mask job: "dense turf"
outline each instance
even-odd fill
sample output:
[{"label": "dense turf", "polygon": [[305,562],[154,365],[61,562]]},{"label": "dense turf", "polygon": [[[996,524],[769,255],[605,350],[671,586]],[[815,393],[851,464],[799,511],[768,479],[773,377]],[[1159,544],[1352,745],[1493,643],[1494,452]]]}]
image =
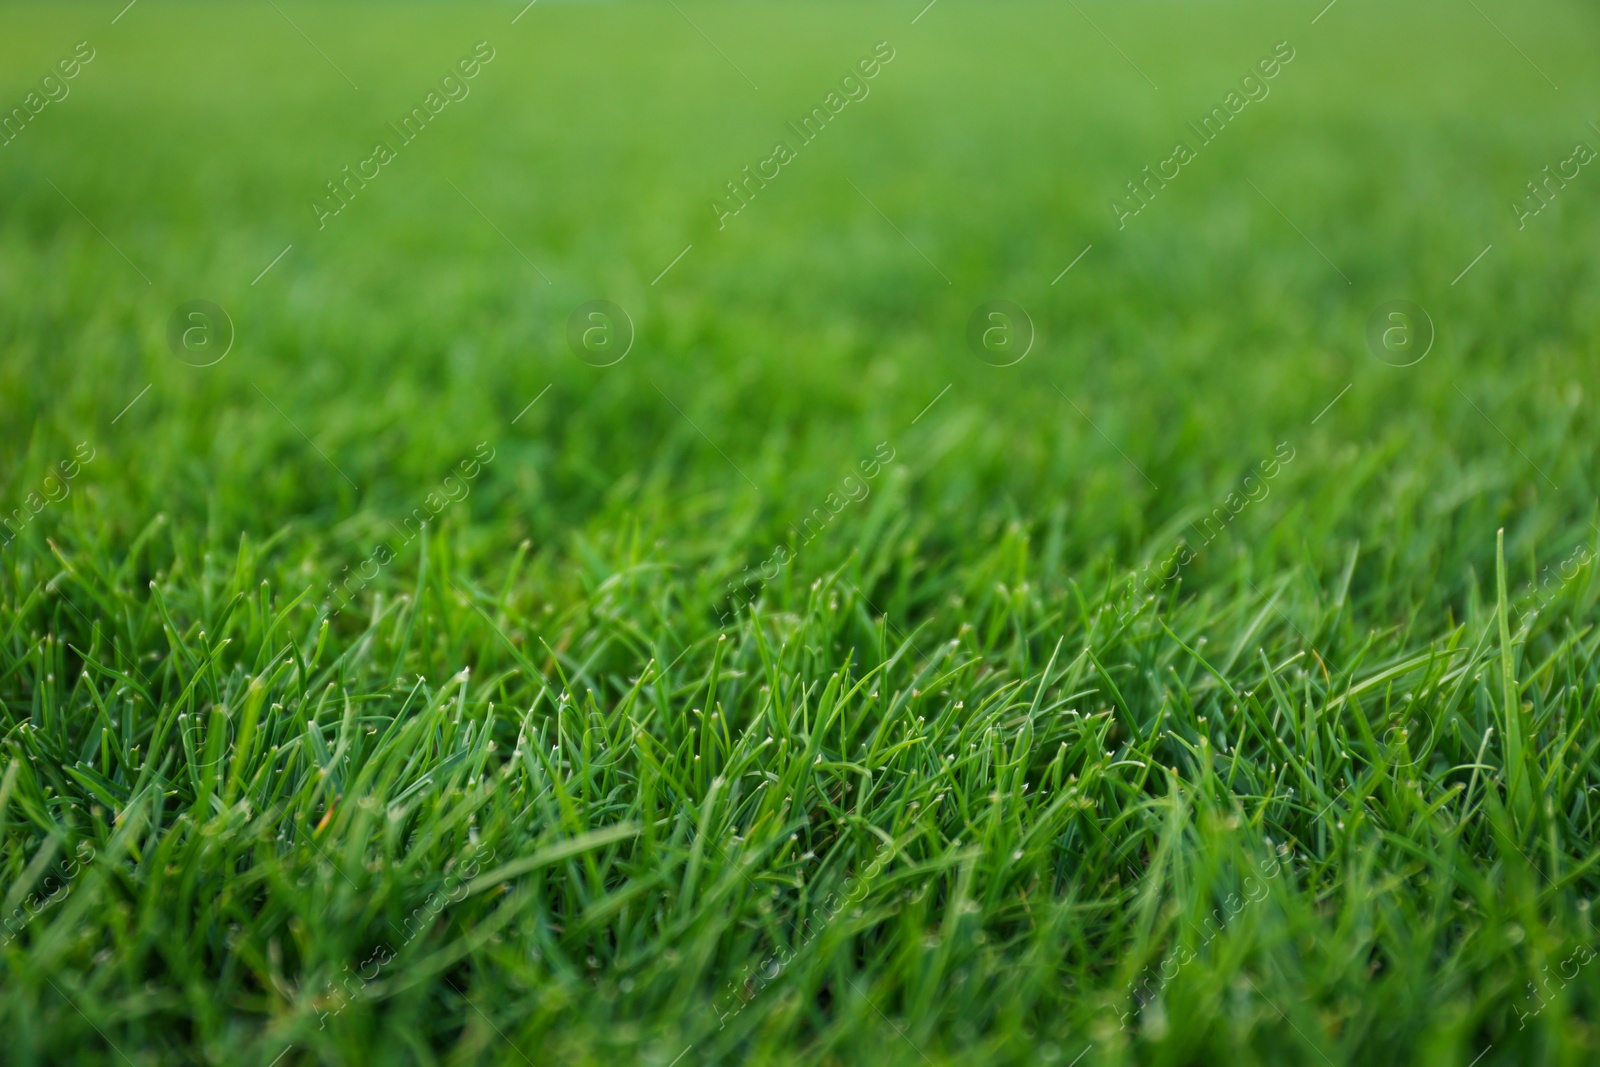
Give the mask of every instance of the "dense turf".
[{"label": "dense turf", "polygon": [[[1034,4],[708,5],[187,5],[145,0],[132,7],[9,7],[0,17],[0,108],[56,92],[0,151],[0,785],[0,1061],[23,1063],[1058,1063],[1589,1063],[1600,1057],[1593,915],[1600,778],[1596,396],[1600,174],[1573,146],[1599,146],[1594,12],[1573,4]],[[988,300],[1020,304],[1038,335],[1024,360],[969,349],[969,319]],[[1390,300],[1423,306],[1438,335],[1421,362],[1381,343]],[[608,367],[627,329],[571,351],[568,319],[596,299],[632,318],[632,349]],[[227,331],[168,337],[176,308],[201,299],[226,309],[233,347],[207,367]],[[1208,144],[1190,129],[1232,92],[1252,97]],[[832,92],[852,97],[809,142],[790,129]],[[56,90],[40,82],[85,39],[93,56]],[[433,92],[446,100],[408,142],[396,127]],[[746,167],[775,176],[730,199]]]}]

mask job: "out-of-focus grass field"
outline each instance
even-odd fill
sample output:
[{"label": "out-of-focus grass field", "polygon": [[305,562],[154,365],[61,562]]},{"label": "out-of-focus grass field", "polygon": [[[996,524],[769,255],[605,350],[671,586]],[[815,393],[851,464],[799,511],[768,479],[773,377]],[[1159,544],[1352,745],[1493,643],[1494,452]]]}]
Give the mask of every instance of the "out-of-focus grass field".
[{"label": "out-of-focus grass field", "polygon": [[[1580,3],[867,3],[209,4],[144,1],[0,10],[0,113],[87,39],[95,58],[0,151],[0,507],[0,853],[0,1060],[57,1063],[1578,1064],[1600,1057],[1593,898],[1600,780],[1596,383],[1600,168],[1583,166],[1522,229],[1509,202],[1600,134],[1599,15]],[[494,59],[322,230],[309,204],[482,41]],[[1108,204],[1285,40],[1295,58],[1121,230]],[[596,298],[625,308],[637,334],[624,360],[596,368],[568,348],[568,317]],[[968,346],[969,317],[995,298],[1020,304],[1037,334],[1025,360],[997,368]],[[225,308],[235,333],[226,359],[196,368],[169,348],[169,317],[196,298]],[[1366,336],[1380,305],[1404,298],[1426,309],[1437,336],[1420,363],[1378,359]],[[810,145],[788,130],[882,41],[895,55]],[[710,203],[782,138],[799,154],[721,230]]]}]

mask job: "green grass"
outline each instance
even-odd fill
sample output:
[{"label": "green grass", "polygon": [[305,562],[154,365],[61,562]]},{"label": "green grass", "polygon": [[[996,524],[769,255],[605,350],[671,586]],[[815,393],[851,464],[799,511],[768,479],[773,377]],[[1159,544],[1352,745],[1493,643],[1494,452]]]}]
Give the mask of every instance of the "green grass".
[{"label": "green grass", "polygon": [[[0,103],[7,110],[85,38],[96,55],[0,154],[0,512],[27,519],[0,538],[0,1030],[5,1063],[844,1064],[1587,1064],[1600,1057],[1592,898],[1600,884],[1600,638],[1597,620],[1600,170],[1587,166],[1521,229],[1508,203],[1580,141],[1599,146],[1594,12],[1576,4],[1403,4],[1262,4],[969,3],[835,5],[581,4],[495,5],[205,5],[7,7]],[[1123,230],[1106,204],[1284,39],[1294,61]],[[482,40],[495,59],[322,230],[309,203]],[[710,203],[881,40],[894,60],[722,230]],[[1021,363],[990,367],[966,347],[968,317],[993,298],[1026,308],[1038,340]],[[1425,306],[1438,337],[1420,364],[1394,368],[1367,350],[1368,318],[1397,298]],[[625,360],[599,369],[567,350],[568,316],[595,298],[626,308],[637,334]],[[195,298],[225,307],[237,334],[223,361],[199,369],[168,351],[168,318]]]}]

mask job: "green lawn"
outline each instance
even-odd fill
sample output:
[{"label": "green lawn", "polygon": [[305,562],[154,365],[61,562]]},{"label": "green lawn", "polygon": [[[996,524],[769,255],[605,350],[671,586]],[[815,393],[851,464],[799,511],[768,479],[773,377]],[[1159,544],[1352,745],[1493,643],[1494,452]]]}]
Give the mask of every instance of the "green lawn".
[{"label": "green lawn", "polygon": [[1580,3],[977,3],[202,3],[121,0],[0,10],[0,1062],[23,1064],[1059,1064],[1588,1064],[1600,1060],[1600,972],[1590,900],[1600,886],[1600,533],[1599,14]]}]

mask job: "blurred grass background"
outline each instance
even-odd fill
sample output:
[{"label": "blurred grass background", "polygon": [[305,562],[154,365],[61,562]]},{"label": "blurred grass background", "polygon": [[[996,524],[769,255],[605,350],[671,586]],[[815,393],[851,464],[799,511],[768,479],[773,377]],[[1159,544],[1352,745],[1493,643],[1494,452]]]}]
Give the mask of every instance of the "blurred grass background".
[{"label": "blurred grass background", "polygon": [[[59,441],[106,441],[96,484],[115,489],[129,523],[158,509],[265,532],[290,519],[400,506],[476,439],[507,436],[515,457],[472,507],[500,509],[506,538],[551,534],[590,513],[621,480],[669,480],[678,491],[718,488],[722,524],[755,504],[746,485],[648,383],[654,379],[764,491],[760,514],[786,520],[874,441],[897,434],[946,382],[958,384],[929,432],[950,434],[986,500],[1065,501],[1080,538],[1136,557],[1160,524],[1190,503],[1208,509],[1242,469],[1289,436],[1308,445],[1299,476],[1317,493],[1339,485],[1343,506],[1314,509],[1321,536],[1353,532],[1376,508],[1411,532],[1412,573],[1456,574],[1488,550],[1423,519],[1444,490],[1485,524],[1511,520],[1518,549],[1589,511],[1585,386],[1594,368],[1593,204],[1585,174],[1527,232],[1515,233],[1508,199],[1591,131],[1582,16],[1563,4],[1494,12],[1565,85],[1556,93],[1480,16],[1457,5],[1336,5],[1313,27],[1307,5],[1151,4],[1124,8],[940,3],[912,26],[903,5],[566,5],[543,2],[512,26],[503,6],[318,7],[138,4],[110,27],[97,8],[11,8],[5,100],[80,38],[99,50],[64,102],[51,105],[4,153],[3,270],[7,478],[51,462]],[[1105,204],[1282,39],[1298,49],[1265,101],[1253,104],[1121,233]],[[898,49],[864,102],[853,104],[722,233],[708,202],[881,39]],[[326,230],[317,233],[309,201],[481,39],[498,57]],[[593,296],[617,300],[636,319],[640,341],[622,366],[596,371],[573,360],[562,342],[567,313]],[[966,315],[991,296],[1019,300],[1039,329],[1035,354],[1005,371],[978,364],[962,344]],[[1362,340],[1367,314],[1396,296],[1428,307],[1440,337],[1425,363],[1402,371],[1373,361]],[[170,358],[162,334],[172,307],[199,296],[226,307],[239,334],[226,362],[199,372]],[[257,394],[254,382],[363,488],[352,491]],[[1161,489],[1152,490],[1050,386],[1061,387]],[[1456,391],[1459,386],[1552,478],[1555,492]],[[53,181],[153,282],[148,286],[48,183]],[[548,285],[448,184],[452,181],[554,282]],[[950,279],[948,284],[848,184],[854,181]],[[961,474],[931,466],[923,486],[934,504]],[[1248,177],[1344,272],[1345,280],[1245,182]],[[686,14],[762,85],[755,92],[685,18]],[[362,88],[355,92],[283,17],[287,15]],[[1094,30],[1086,14],[1162,87],[1152,87]],[[113,431],[108,421],[147,383],[156,387]],[[1309,420],[1350,382],[1355,388],[1315,430]],[[508,421],[550,382],[552,393],[511,431]],[[1497,247],[1456,287],[1449,282],[1491,240]],[[649,281],[690,242],[695,248],[654,288]],[[1095,248],[1055,287],[1049,281],[1089,243]],[[257,285],[249,282],[289,242],[295,246]]]}]

